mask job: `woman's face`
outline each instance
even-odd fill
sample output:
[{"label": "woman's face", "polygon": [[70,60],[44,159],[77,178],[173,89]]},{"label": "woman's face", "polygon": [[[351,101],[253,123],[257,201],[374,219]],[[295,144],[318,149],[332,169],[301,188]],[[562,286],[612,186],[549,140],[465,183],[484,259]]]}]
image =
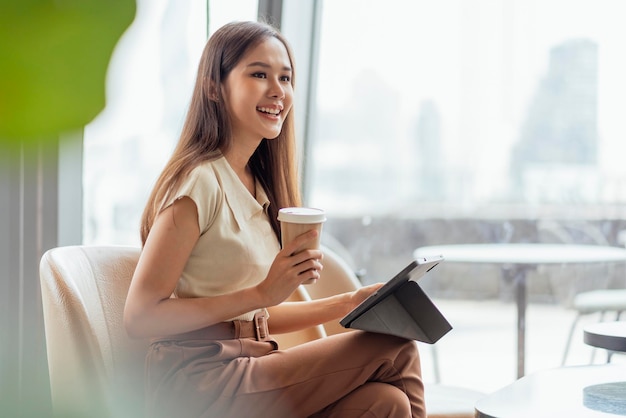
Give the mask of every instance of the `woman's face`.
[{"label": "woman's face", "polygon": [[285,47],[278,39],[270,37],[249,51],[243,57],[228,75],[223,84],[223,93],[232,125],[232,130],[235,141],[244,140],[253,140],[258,142],[263,138],[271,139],[277,137],[281,131],[283,123],[292,107],[293,99],[293,90],[291,82],[292,70],[289,56]]}]

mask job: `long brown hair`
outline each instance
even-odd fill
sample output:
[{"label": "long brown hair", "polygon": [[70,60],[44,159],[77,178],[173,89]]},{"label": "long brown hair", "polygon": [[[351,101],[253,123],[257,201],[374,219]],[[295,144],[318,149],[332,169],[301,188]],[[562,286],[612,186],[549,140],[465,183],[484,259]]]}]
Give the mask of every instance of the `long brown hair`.
[{"label": "long brown hair", "polygon": [[[156,217],[189,173],[202,162],[217,158],[229,148],[233,139],[229,116],[221,96],[221,84],[248,51],[270,37],[278,38],[286,48],[292,69],[292,87],[295,80],[295,71],[292,51],[286,39],[272,26],[258,22],[232,22],[218,29],[209,39],[202,54],[188,112],[175,150],[157,180],[142,215],[140,231],[142,244],[144,244]],[[272,227],[276,235],[280,235],[277,218],[278,210],[283,207],[298,206],[300,202],[295,145],[294,112],[292,107],[277,138],[271,140],[263,139],[249,161],[249,165],[256,179],[261,182],[270,200],[269,215]]]}]

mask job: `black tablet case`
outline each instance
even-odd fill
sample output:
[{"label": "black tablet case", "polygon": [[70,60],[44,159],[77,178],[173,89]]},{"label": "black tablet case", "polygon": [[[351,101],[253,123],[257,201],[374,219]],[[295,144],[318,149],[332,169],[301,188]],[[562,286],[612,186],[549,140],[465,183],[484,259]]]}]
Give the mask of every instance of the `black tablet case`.
[{"label": "black tablet case", "polygon": [[353,328],[373,332],[388,334],[432,344],[437,341],[452,329],[451,325],[418,284],[407,276],[406,280],[387,295],[381,298],[375,304],[351,321],[347,320],[349,315],[340,321],[341,325],[347,328]]}]

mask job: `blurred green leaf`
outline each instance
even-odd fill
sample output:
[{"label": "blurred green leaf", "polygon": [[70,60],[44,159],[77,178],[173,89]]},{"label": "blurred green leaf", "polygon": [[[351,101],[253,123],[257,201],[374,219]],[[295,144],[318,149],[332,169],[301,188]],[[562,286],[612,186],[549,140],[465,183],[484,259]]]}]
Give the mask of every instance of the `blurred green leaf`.
[{"label": "blurred green leaf", "polygon": [[0,0],[0,145],[8,145],[12,142],[27,142],[35,138],[54,137],[57,133],[82,127],[91,121],[105,106],[105,75],[114,47],[135,16],[136,6],[134,0]]}]

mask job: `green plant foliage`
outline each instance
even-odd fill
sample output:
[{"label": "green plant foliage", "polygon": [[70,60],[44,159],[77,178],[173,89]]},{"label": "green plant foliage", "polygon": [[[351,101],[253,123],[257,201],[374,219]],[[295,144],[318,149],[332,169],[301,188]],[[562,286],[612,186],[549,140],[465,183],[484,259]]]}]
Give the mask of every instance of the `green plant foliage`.
[{"label": "green plant foliage", "polygon": [[135,0],[0,0],[0,146],[30,141],[38,138],[53,137],[60,132],[80,128],[89,122],[105,107],[105,78],[108,64],[114,48],[121,36],[133,21],[136,9]]}]

